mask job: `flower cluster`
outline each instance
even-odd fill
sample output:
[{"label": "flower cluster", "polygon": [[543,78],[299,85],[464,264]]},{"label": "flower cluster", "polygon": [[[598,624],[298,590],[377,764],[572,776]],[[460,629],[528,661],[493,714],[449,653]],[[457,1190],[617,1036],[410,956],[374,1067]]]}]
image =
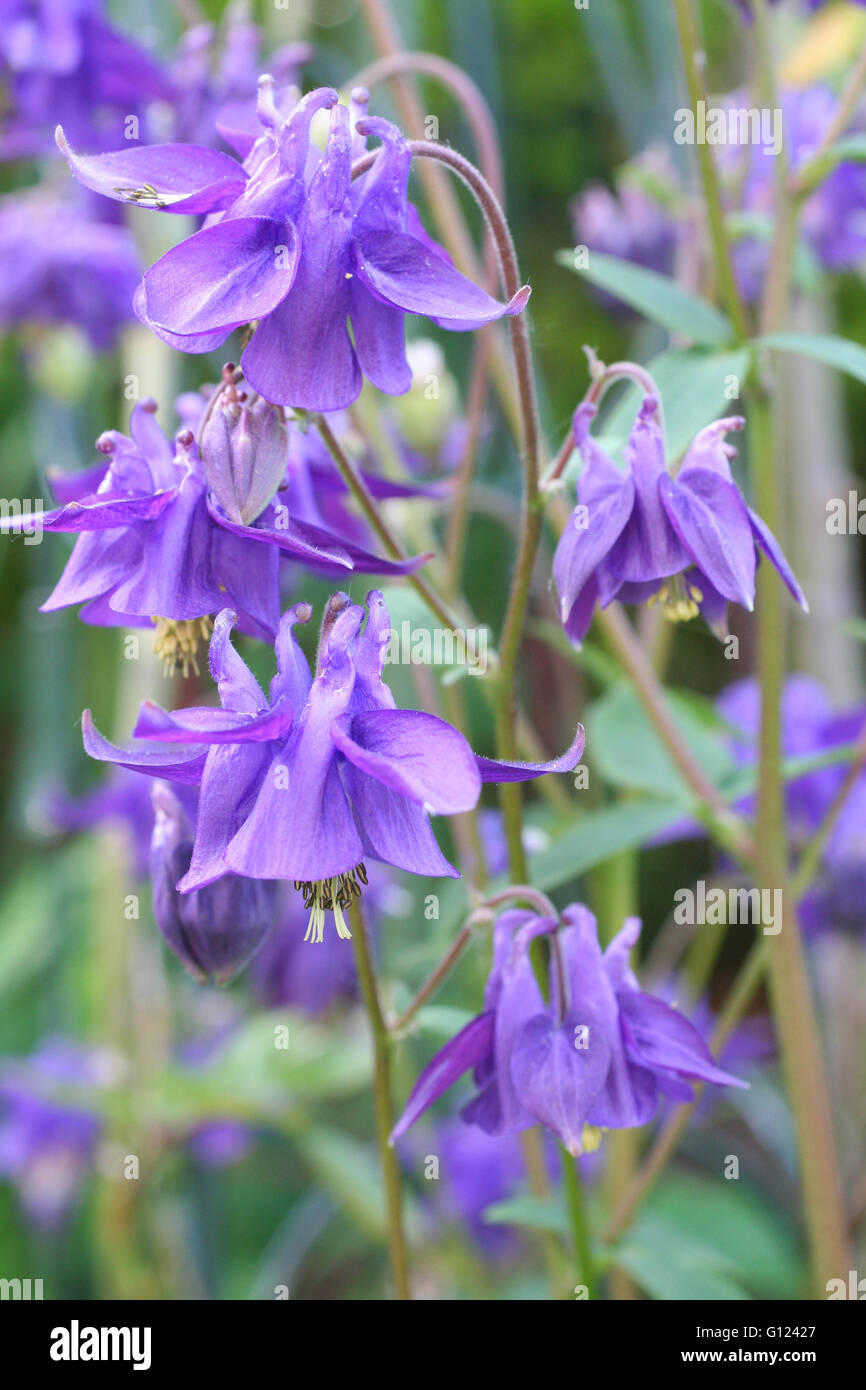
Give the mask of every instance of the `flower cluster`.
[{"label": "flower cluster", "polygon": [[[89,189],[120,201],[177,214],[208,214],[207,225],[169,252],[147,271],[136,299],[136,312],[160,337],[183,352],[207,352],[221,345],[235,328],[259,323],[240,360],[247,381],[269,401],[298,409],[328,411],[347,407],[358,397],[364,376],[388,395],[404,393],[412,383],[404,346],[404,314],[423,314],[449,329],[471,329],[522,309],[528,297],[528,287],[503,305],[458,272],[422,227],[406,191],[412,152],[400,131],[385,120],[365,118],[367,93],[356,91],[351,110],[330,87],[312,90],[285,113],[276,102],[271,78],[261,79],[255,131],[244,120],[220,128],[244,162],[206,148],[172,143],[95,156],[75,153],[58,127],[58,140],[76,177]],[[367,135],[384,142],[374,166],[353,182],[353,159],[363,153]],[[311,144],[310,127],[317,112],[331,111],[325,151]]]}]

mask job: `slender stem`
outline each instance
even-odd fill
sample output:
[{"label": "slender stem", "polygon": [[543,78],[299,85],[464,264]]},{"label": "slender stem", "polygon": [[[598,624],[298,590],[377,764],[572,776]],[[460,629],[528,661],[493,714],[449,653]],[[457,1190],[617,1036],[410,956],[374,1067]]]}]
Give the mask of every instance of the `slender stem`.
[{"label": "slender stem", "polygon": [[[476,280],[482,279],[484,272],[470,237],[460,204],[442,171],[433,164],[421,165],[420,172],[430,207],[442,240],[460,269]],[[395,61],[403,59],[404,54],[399,32],[386,0],[362,0],[363,12],[375,44],[380,54]],[[500,334],[494,328],[493,337],[492,372],[498,396],[511,431],[516,435],[520,426],[514,403],[513,383]],[[396,99],[402,123],[409,134],[424,131],[424,111],[417,94],[417,86],[410,75],[395,75],[393,79]]]},{"label": "slender stem", "polygon": [[[737,286],[725,223],[725,216],[720,185],[711,147],[705,142],[697,142],[697,151],[714,257],[720,275],[722,296],[739,341],[744,341],[748,336],[748,326],[744,307]],[[691,0],[672,0],[679,36],[690,103],[697,121],[698,102],[706,102],[706,96],[697,58],[699,44],[696,20]]]},{"label": "slender stem", "polygon": [[[697,1088],[694,1102],[679,1105],[656,1138],[647,1157],[612,1215],[604,1232],[605,1242],[614,1242],[631,1223],[637,1211],[670,1161],[687,1127],[703,1089]],[[746,1011],[764,972],[767,955],[767,938],[761,938],[752,948],[737,976],[718,1020],[711,1044],[714,1054],[718,1055],[735,1024]]]},{"label": "slender stem", "polygon": [[372,1031],[374,1062],[374,1102],[378,1145],[384,1185],[389,1254],[396,1298],[402,1301],[411,1299],[407,1251],[403,1222],[402,1197],[402,1177],[396,1152],[388,1141],[395,1121],[391,1084],[391,1041],[382,1010],[366,925],[360,905],[356,900],[350,909],[353,947],[362,997]]},{"label": "slender stem", "polygon": [[[318,415],[315,422],[321,436],[342,478],[359,503],[365,515],[391,557],[401,561],[408,558],[381,513],[364,481],[340,445],[324,416]],[[461,627],[460,619],[441,601],[427,582],[419,574],[409,574],[405,578],[416,590],[446,630]]]},{"label": "slender stem", "polygon": [[688,784],[713,816],[715,834],[741,858],[750,861],[755,854],[751,837],[739,818],[733,814],[718,789],[706,776],[698,761],[683,738],[669,710],[664,693],[655,673],[629,623],[618,606],[612,605],[599,613],[599,620],[611,646],[629,676],[651,720],[667,750]]},{"label": "slender stem", "polygon": [[[769,957],[771,996],[785,1074],[796,1125],[804,1206],[811,1248],[816,1293],[823,1290],[827,1279],[849,1268],[846,1222],[820,1034],[793,894],[786,888],[787,858],[784,803],[781,778],[780,703],[785,667],[782,584],[771,566],[763,565],[758,575],[758,661],[761,691],[760,763],[758,801],[756,875],[760,887],[781,888],[786,906],[782,931],[773,939]],[[769,401],[759,394],[750,410],[750,425],[755,451],[758,510],[769,527],[778,533],[778,500]]]},{"label": "slender stem", "polygon": [[[760,312],[761,333],[768,333],[782,326],[787,313],[792,281],[799,215],[799,201],[790,192],[787,153],[783,142],[773,161],[775,193],[775,224]],[[773,111],[778,107],[778,96],[770,49],[768,8],[764,0],[753,0],[753,6],[759,101]]]},{"label": "slender stem", "polygon": [[402,77],[411,73],[429,75],[451,90],[458,100],[472,132],[482,172],[500,200],[504,193],[501,151],[495,124],[491,111],[481,91],[468,74],[455,64],[436,54],[425,52],[393,52],[370,64],[358,73],[347,86],[353,87],[358,85],[370,88],[385,80]]},{"label": "slender stem", "polygon": [[[525,313],[511,314],[508,324],[514,358],[521,425],[521,449],[524,475],[520,535],[514,573],[501,636],[495,700],[495,725],[498,756],[509,760],[517,754],[515,676],[532,579],[533,564],[542,529],[539,484],[540,445],[528,326]],[[473,164],[455,150],[425,141],[409,141],[413,156],[445,163],[469,188],[481,209],[494,239],[506,296],[511,300],[521,288],[518,262],[508,223],[493,190]],[[521,790],[518,783],[503,783],[499,789],[512,876],[523,881],[529,875],[522,840]],[[353,164],[353,179],[370,166],[379,151],[371,151]]]},{"label": "slender stem", "polygon": [[591,1300],[595,1295],[595,1281],[591,1242],[580,1177],[576,1160],[561,1144],[560,1150],[566,1198],[572,1234],[577,1269],[576,1284],[585,1286]]},{"label": "slender stem", "polygon": [[481,920],[480,914],[474,913],[467,924],[460,930],[446,954],[421,987],[408,1007],[390,1027],[389,1031],[395,1036],[403,1033],[408,1025],[427,1001],[439,988],[473,937],[473,924]]}]

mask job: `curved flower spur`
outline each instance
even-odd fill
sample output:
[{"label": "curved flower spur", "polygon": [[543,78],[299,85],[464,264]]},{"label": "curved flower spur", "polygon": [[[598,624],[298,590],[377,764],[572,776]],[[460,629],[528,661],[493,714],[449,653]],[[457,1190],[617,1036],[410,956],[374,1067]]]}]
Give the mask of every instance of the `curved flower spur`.
[{"label": "curved flower spur", "polygon": [[[359,395],[364,377],[389,395],[408,391],[412,376],[404,353],[404,313],[424,314],[449,330],[468,330],[522,310],[530,293],[527,286],[503,305],[461,274],[425,232],[406,192],[411,152],[400,131],[384,120],[358,121],[366,106],[366,91],[357,91],[351,113],[331,88],[314,89],[284,116],[274,101],[272,78],[262,77],[259,87],[257,138],[240,122],[220,129],[244,160],[193,145],[159,145],[100,155],[81,155],[70,149],[60,127],[56,138],[76,177],[89,188],[117,200],[167,212],[207,214],[207,224],[160,259],[146,272],[135,303],[138,316],[169,344],[185,352],[207,352],[219,346],[235,328],[258,324],[240,359],[249,384],[272,403],[325,412],[349,406]],[[353,157],[363,152],[367,133],[385,143],[374,165],[352,183]],[[310,144],[310,125],[317,111],[331,110],[325,153]]]},{"label": "curved flower spur", "polygon": [[718,420],[697,434],[676,477],[666,467],[664,434],[658,420],[658,396],[647,394],[638,412],[626,448],[626,470],[621,470],[593,439],[589,431],[598,407],[588,400],[578,407],[573,420],[573,439],[584,463],[577,484],[578,504],[558,544],[553,569],[562,622],[569,637],[578,645],[587,633],[597,604],[604,608],[615,599],[636,604],[660,602],[667,617],[676,622],[702,614],[718,636],[725,636],[727,602],[737,602],[750,611],[754,608],[756,548],[768,558],[799,605],[808,612],[806,600],[773,534],[747,505],[731,474],[730,459],[736,452],[724,436],[745,426],[741,416]]},{"label": "curved flower spur", "polygon": [[[230,603],[244,632],[273,641],[280,617],[279,554],[327,577],[355,571],[388,575],[410,574],[424,563],[425,557],[397,561],[380,558],[321,526],[292,517],[284,505],[278,513],[269,498],[285,475],[288,453],[286,425],[278,420],[263,425],[256,414],[256,438],[247,450],[226,434],[224,453],[235,443],[235,458],[212,459],[208,477],[191,428],[183,429],[171,443],[155,420],[156,403],[146,398],[132,409],[129,437],[111,430],[99,437],[97,448],[107,461],[76,475],[51,474],[52,487],[63,505],[49,513],[0,518],[0,532],[23,533],[33,524],[49,531],[80,534],[56,588],[42,606],[44,612],[84,603],[81,619],[94,625],[156,627],[156,649],[171,670],[195,667],[198,644],[209,636],[212,616]],[[211,493],[214,483],[228,503],[228,472],[249,485],[235,522]],[[260,455],[265,439],[267,429],[268,479],[262,492],[260,459],[248,459],[254,445]],[[267,406],[273,418],[282,413]]]},{"label": "curved flower spur", "polygon": [[83,716],[84,746],[90,756],[170,780],[202,783],[190,868],[178,885],[181,893],[197,889],[231,872],[253,878],[293,880],[311,910],[306,939],[322,941],[326,911],[332,910],[339,936],[350,935],[342,914],[367,879],[363,860],[374,859],[419,875],[460,876],[442,854],[429,823],[429,814],[455,814],[475,807],[484,782],[524,781],[545,773],[570,771],[578,762],[585,743],[581,726],[564,756],[546,763],[499,762],[475,755],[463,735],[435,715],[398,708],[382,674],[391,627],[383,596],[374,590],[367,597],[367,615],[344,594],[335,594],[325,609],[314,679],[292,632],[296,623],[310,621],[311,606],[300,603],[283,615],[276,641],[277,670],[267,698],[230,641],[235,615],[226,609],[217,618],[210,647],[210,667],[223,707],[195,707],[170,713],[149,702],[143,704],[133,736],[143,741],[135,748],[116,748],[95,731],[88,711]]}]

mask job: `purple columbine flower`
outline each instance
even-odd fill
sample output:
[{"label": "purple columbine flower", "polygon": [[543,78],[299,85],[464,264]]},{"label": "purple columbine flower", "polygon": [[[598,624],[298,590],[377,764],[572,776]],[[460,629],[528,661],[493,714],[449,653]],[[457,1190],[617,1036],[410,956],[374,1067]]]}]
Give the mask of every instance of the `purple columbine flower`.
[{"label": "purple columbine flower", "polygon": [[154,920],[167,944],[198,982],[228,983],[250,962],[274,924],[277,910],[278,884],[228,874],[215,882],[182,896],[175,886],[188,870],[193,850],[194,831],[179,798],[165,781],[157,781],[153,788],[154,821],[150,857]]},{"label": "purple columbine flower", "polygon": [[[683,1016],[660,1000],[641,991],[629,965],[629,953],[639,937],[640,921],[630,918],[603,954],[599,945],[595,918],[584,906],[574,904],[563,912],[564,926],[520,910],[503,914],[494,931],[494,965],[485,991],[485,1009],[436,1055],[414,1086],[391,1140],[397,1139],[464,1073],[472,1068],[478,1092],[460,1114],[490,1134],[513,1134],[540,1122],[575,1156],[597,1140],[593,1130],[637,1127],[648,1122],[656,1112],[661,1095],[690,1102],[692,1081],[741,1086],[742,1082],[718,1068],[698,1032]],[[544,1001],[529,958],[530,942],[545,934],[551,943],[550,1003]]]},{"label": "purple columbine flower", "polygon": [[139,117],[144,104],[155,99],[171,101],[174,90],[165,72],[150,55],[105,22],[103,0],[0,0],[0,80],[5,90],[9,110],[0,139],[0,158],[27,158],[50,149],[52,128],[60,121],[74,139],[97,149],[120,147],[128,136],[130,116]]},{"label": "purple columbine flower", "polygon": [[757,547],[769,559],[800,606],[808,612],[807,602],[775,538],[756,513],[749,508],[732,477],[729,461],[735,451],[724,439],[727,432],[745,425],[740,417],[719,420],[698,433],[675,477],[666,468],[664,435],[656,419],[657,397],[647,394],[638,413],[626,449],[626,470],[620,470],[589,434],[597,406],[584,402],[574,414],[574,441],[584,462],[578,481],[578,505],[557,546],[553,568],[563,625],[570,638],[579,645],[589,628],[597,603],[604,607],[615,599],[628,603],[662,602],[665,615],[676,621],[691,619],[700,611],[717,634],[725,636],[728,601],[753,609]]},{"label": "purple columbine flower", "polygon": [[243,630],[272,641],[279,619],[279,557],[281,553],[329,576],[357,569],[404,575],[424,562],[423,557],[402,562],[381,559],[317,526],[292,518],[287,507],[269,503],[251,525],[233,522],[209,492],[193,431],[182,429],[172,445],[155,420],[156,403],[146,398],[131,411],[131,438],[112,430],[102,434],[96,446],[108,461],[75,476],[52,473],[52,486],[63,506],[51,512],[0,519],[0,529],[14,534],[37,524],[47,531],[81,533],[60,580],[41,610],[48,611],[83,603],[82,620],[98,625],[156,626],[156,647],[169,666],[182,670],[194,664],[199,641],[210,633],[210,616],[231,603]]},{"label": "purple columbine flower", "polygon": [[95,350],[107,350],[115,344],[120,329],[133,318],[132,299],[142,270],[132,234],[124,226],[97,219],[89,202],[78,198],[60,197],[52,190],[40,187],[10,194],[0,199],[0,261],[4,268],[0,291],[0,326],[75,324],[83,330]]},{"label": "purple columbine flower", "polygon": [[[62,130],[57,137],[76,176],[87,186],[112,198],[170,212],[209,214],[207,225],[162,257],[145,275],[135,308],[141,319],[173,346],[192,353],[217,348],[235,328],[259,322],[240,359],[246,380],[267,400],[290,407],[327,411],[346,407],[358,397],[365,376],[386,394],[407,391],[412,381],[404,350],[404,314],[425,314],[448,329],[470,329],[523,309],[528,287],[505,306],[460,274],[424,232],[406,196],[411,152],[399,131],[384,120],[354,121],[331,88],[312,90],[285,117],[275,105],[271,79],[261,79],[258,139],[242,131],[225,131],[244,158],[243,166],[225,154],[189,145],[161,145],[98,156],[78,155],[67,147]],[[360,134],[381,138],[384,146],[373,168],[352,183],[352,158],[363,149]],[[327,145],[323,155],[310,145],[310,122],[317,111],[331,108]]]},{"label": "purple columbine flower", "polygon": [[459,877],[438,847],[428,814],[454,814],[474,808],[484,782],[523,781],[548,772],[568,771],[578,763],[584,745],[581,727],[566,755],[545,764],[500,762],[475,755],[461,733],[434,715],[399,708],[381,677],[391,624],[382,595],[374,590],[367,597],[368,616],[344,594],[334,595],[326,609],[314,679],[293,635],[294,624],[310,620],[311,606],[300,603],[283,615],[276,641],[277,670],[267,698],[229,640],[236,616],[227,609],[217,617],[210,646],[210,668],[219,690],[222,708],[198,707],[170,713],[146,701],[133,733],[141,742],[135,748],[119,749],[97,734],[86,711],[83,720],[85,750],[93,757],[173,780],[202,784],[191,867],[179,884],[182,893],[198,889],[232,872],[253,878],[294,880],[310,912],[307,939],[322,941],[326,910],[333,910],[339,936],[349,936],[342,913],[366,881],[365,858],[424,875]]}]

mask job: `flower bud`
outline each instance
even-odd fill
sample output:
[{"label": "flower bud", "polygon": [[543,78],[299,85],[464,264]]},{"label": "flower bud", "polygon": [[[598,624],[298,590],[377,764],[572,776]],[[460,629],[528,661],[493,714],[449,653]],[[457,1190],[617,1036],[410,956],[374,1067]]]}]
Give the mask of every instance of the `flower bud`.
[{"label": "flower bud", "polygon": [[160,932],[173,952],[198,981],[226,985],[252,958],[272,926],[276,911],[278,884],[228,874],[213,883],[183,895],[174,886],[189,868],[193,845],[193,832],[183,808],[168,783],[157,781],[152,791],[155,816],[150,858],[154,917]]},{"label": "flower bud", "polygon": [[252,405],[246,404],[246,393],[235,388],[232,369],[205,423],[201,433],[200,450],[204,472],[212,492],[230,520],[245,525],[252,523],[272,498],[284,476],[287,464],[288,432],[282,410],[258,397]]}]

